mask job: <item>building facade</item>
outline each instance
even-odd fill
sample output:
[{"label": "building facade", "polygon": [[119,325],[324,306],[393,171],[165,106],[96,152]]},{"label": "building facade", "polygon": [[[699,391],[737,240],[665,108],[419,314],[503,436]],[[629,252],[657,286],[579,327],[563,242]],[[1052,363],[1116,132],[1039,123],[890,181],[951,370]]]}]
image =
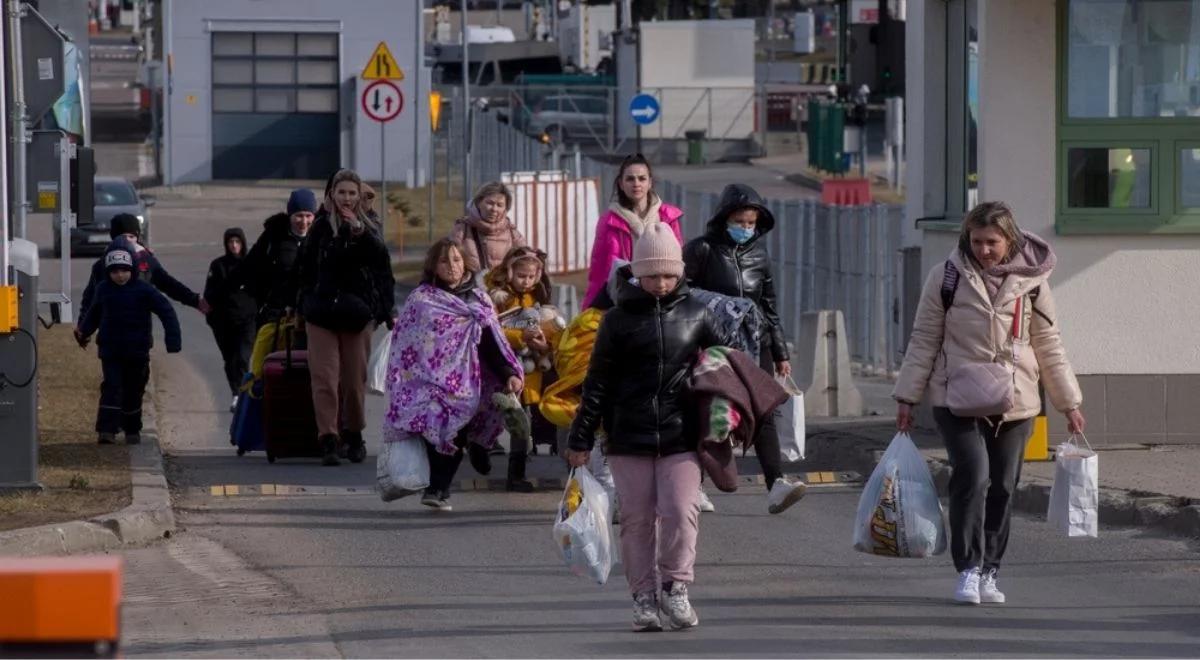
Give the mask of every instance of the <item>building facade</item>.
[{"label": "building facade", "polygon": [[[298,178],[323,180],[338,167],[352,167],[368,179],[378,180],[385,166],[387,178],[417,184],[423,181],[429,160],[429,71],[423,67],[422,3],[418,0],[356,0],[352,3],[333,3],[316,0],[206,0],[202,2],[164,0],[164,54],[167,72],[164,129],[164,177],[169,184],[224,179]],[[381,42],[386,42],[404,78],[391,81],[400,89],[402,108],[398,117],[383,125],[367,117],[361,97],[368,81],[359,76]],[[386,166],[380,159],[385,144]]]},{"label": "building facade", "polygon": [[[980,199],[1009,202],[1022,228],[1050,239],[1059,257],[1052,281],[1067,352],[1080,378],[1092,444],[1200,443],[1200,296],[1194,283],[1200,280],[1200,0],[912,0],[908,7],[908,145],[906,246],[921,248],[921,276],[944,261],[954,244],[963,212]],[[1051,442],[1066,434],[1062,417],[1050,413]]]}]

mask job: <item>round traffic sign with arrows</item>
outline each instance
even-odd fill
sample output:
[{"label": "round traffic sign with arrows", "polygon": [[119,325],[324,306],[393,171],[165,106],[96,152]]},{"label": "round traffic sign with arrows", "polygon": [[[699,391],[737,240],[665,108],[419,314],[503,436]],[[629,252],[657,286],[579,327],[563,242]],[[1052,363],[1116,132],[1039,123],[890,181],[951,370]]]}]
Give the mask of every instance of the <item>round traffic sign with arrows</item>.
[{"label": "round traffic sign with arrows", "polygon": [[399,115],[403,107],[403,96],[399,88],[389,80],[377,80],[364,88],[361,100],[361,105],[364,112],[369,118],[378,122],[385,123],[393,119]]}]

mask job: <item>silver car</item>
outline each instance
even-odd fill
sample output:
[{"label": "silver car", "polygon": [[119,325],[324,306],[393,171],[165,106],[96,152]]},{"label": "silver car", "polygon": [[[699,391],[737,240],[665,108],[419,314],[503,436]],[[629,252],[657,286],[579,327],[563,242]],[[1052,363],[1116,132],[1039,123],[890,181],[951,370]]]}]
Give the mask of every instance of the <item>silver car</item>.
[{"label": "silver car", "polygon": [[[127,179],[116,177],[96,177],[94,181],[94,216],[92,222],[78,225],[70,230],[71,251],[73,255],[80,254],[102,252],[111,241],[109,231],[113,217],[122,213],[127,213],[138,217],[142,236],[147,237],[147,207],[154,205],[154,200],[140,195]],[[55,255],[61,257],[61,239],[56,228],[55,235]]]},{"label": "silver car", "polygon": [[597,138],[602,140],[606,137],[610,120],[610,112],[607,99],[602,97],[578,95],[561,95],[547,97],[537,104],[526,130],[532,135],[539,137],[545,135],[556,141],[566,138]]}]

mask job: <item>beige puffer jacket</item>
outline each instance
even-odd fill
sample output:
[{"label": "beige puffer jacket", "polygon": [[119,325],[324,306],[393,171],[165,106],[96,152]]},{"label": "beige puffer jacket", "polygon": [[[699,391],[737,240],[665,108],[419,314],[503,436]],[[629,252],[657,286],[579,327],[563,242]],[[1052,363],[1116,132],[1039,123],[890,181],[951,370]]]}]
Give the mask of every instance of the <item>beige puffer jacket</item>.
[{"label": "beige puffer jacket", "polygon": [[[988,294],[983,276],[973,260],[964,258],[956,246],[949,258],[959,270],[960,276],[949,314],[943,308],[941,289],[945,272],[945,263],[939,263],[927,278],[917,310],[912,334],[893,393],[895,400],[916,404],[924,399],[927,389],[930,404],[935,407],[945,407],[948,372],[962,363],[995,361],[1011,369],[1013,362],[1012,325],[1017,299],[1024,296],[1021,342],[1015,380],[1014,408],[1004,415],[1005,422],[1035,417],[1041,409],[1038,391],[1039,377],[1044,377],[1043,384],[1051,405],[1063,413],[1081,406],[1082,398],[1076,377],[1067,359],[1058,326],[1054,299],[1047,281],[1056,260],[1048,245],[1035,235],[1026,233],[1026,246],[1012,262],[1024,261],[1003,280],[994,305]],[[1040,286],[1036,305],[1029,305],[1028,293]]]}]

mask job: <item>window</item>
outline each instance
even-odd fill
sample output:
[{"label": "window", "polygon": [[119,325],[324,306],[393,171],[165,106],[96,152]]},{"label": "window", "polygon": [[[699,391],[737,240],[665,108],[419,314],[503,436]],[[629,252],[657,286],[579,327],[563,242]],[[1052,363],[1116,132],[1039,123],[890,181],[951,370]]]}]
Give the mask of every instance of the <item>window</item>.
[{"label": "window", "polygon": [[218,33],[212,36],[212,53],[213,111],[220,113],[305,113],[336,114],[339,110],[339,80],[338,43],[336,34],[254,33]]},{"label": "window", "polygon": [[1058,231],[1065,233],[1109,232],[1113,233],[1200,232],[1200,143],[1195,142],[1200,126],[1200,0],[1065,0],[1059,8],[1058,177]]}]

